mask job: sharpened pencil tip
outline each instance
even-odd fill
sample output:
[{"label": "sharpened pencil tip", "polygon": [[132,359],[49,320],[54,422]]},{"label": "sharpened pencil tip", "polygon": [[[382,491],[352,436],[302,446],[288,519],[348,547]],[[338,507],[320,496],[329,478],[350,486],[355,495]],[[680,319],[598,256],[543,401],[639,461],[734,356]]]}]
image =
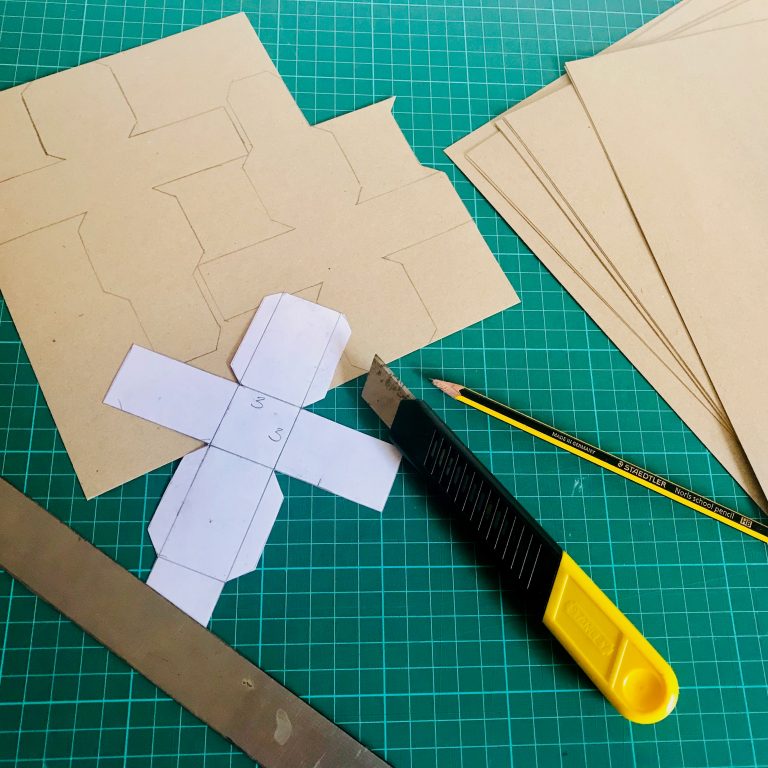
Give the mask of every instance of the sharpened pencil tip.
[{"label": "sharpened pencil tip", "polygon": [[432,384],[447,395],[455,399],[459,394],[463,387],[458,384],[437,379],[432,379]]}]

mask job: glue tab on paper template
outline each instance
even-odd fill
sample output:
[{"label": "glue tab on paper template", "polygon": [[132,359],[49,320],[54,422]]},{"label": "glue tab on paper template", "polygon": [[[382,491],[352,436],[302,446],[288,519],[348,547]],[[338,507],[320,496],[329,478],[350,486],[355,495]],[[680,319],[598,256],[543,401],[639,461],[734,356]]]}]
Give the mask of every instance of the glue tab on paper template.
[{"label": "glue tab on paper template", "polygon": [[149,533],[158,556],[147,583],[199,622],[207,625],[225,582],[255,570],[283,500],[275,470],[381,512],[389,494],[401,459],[395,447],[302,409],[324,397],[351,333],[345,315],[283,292],[264,298],[230,364],[239,384],[138,346],[132,346],[104,400],[109,405],[207,443],[183,458],[150,522]]}]

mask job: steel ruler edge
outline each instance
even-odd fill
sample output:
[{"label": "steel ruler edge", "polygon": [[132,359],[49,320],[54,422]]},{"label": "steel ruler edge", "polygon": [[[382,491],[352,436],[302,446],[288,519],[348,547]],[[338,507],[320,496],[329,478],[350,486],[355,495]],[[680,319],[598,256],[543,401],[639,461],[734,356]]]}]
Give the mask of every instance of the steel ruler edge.
[{"label": "steel ruler edge", "polygon": [[386,763],[233,649],[4,480],[0,479],[0,566],[196,716],[266,768],[387,768]]}]

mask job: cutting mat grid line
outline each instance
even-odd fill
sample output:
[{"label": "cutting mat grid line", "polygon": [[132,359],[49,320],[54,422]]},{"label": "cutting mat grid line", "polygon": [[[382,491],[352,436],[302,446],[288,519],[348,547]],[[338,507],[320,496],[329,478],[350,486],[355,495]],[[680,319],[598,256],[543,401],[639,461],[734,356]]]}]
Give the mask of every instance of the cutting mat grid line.
[{"label": "cutting mat grid line", "polygon": [[[213,630],[399,768],[488,768],[572,766],[768,766],[768,552],[764,545],[439,396],[422,372],[462,381],[749,514],[759,514],[738,487],[441,152],[444,147],[557,76],[568,59],[592,54],[668,8],[670,0],[503,0],[424,2],[265,0],[261,3],[137,0],[0,0],[0,87],[10,86],[245,9],[309,121],[318,121],[395,94],[395,116],[421,160],[449,174],[520,295],[523,304],[399,361],[395,368],[413,390],[431,403],[674,664],[682,688],[677,712],[657,726],[634,726],[618,717],[540,629],[521,619],[489,568],[477,567],[472,549],[455,533],[408,471],[399,476],[384,514],[371,512],[290,479],[280,479],[287,496],[259,570],[228,585],[213,617]],[[249,766],[249,760],[5,574],[0,580],[0,766],[159,768]],[[0,306],[0,472],[132,572],[145,579],[154,558],[145,527],[174,468],[164,467],[92,502],[85,502],[5,306]],[[372,434],[383,434],[375,417],[361,402],[359,381],[333,391],[315,411]]]}]

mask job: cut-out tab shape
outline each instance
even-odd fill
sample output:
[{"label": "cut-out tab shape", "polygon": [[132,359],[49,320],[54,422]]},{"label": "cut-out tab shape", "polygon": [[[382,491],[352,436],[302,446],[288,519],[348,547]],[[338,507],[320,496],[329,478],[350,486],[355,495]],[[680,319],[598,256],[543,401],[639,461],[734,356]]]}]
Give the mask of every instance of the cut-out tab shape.
[{"label": "cut-out tab shape", "polygon": [[255,569],[284,498],[274,474],[276,470],[353,501],[380,511],[387,500],[401,459],[396,447],[302,409],[325,396],[351,331],[343,314],[285,293],[264,298],[231,363],[238,384],[138,346],[132,346],[103,401],[109,405],[204,442],[205,446],[185,456],[167,487],[148,529],[158,557],[147,583],[202,624],[207,624],[225,583]]}]

